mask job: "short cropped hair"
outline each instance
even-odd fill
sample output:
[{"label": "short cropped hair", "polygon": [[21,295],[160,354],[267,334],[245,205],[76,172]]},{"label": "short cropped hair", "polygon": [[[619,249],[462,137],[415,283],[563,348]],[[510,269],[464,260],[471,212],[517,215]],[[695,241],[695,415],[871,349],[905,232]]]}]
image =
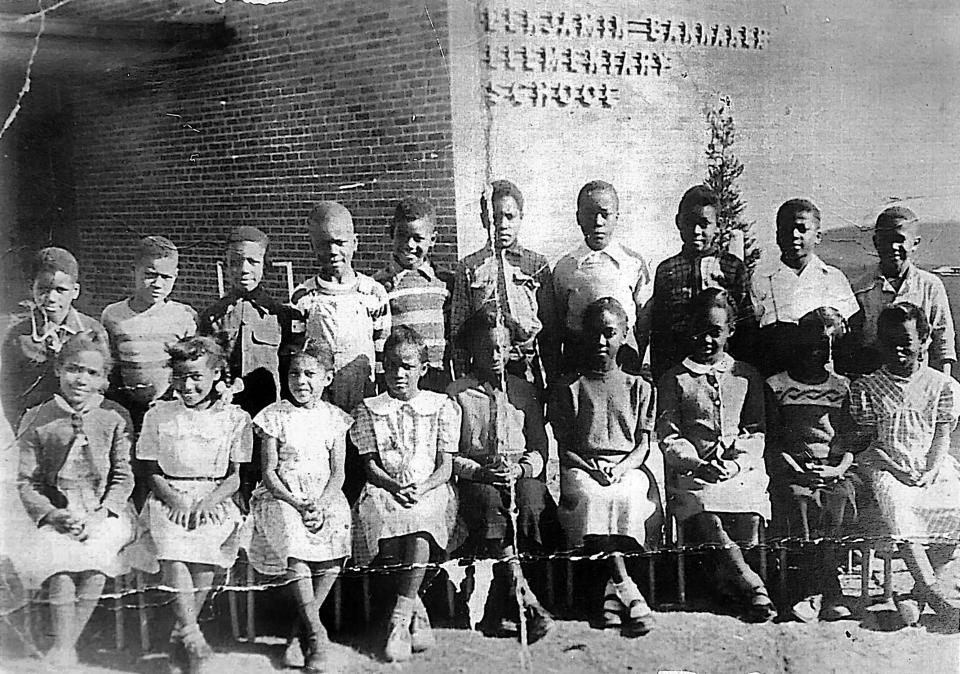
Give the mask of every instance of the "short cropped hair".
[{"label": "short cropped hair", "polygon": [[135,263],[139,263],[145,260],[166,259],[172,259],[177,265],[179,262],[179,253],[177,248],[174,243],[165,237],[157,235],[153,235],[142,238],[139,242],[135,254]]},{"label": "short cropped hair", "polygon": [[909,322],[914,322],[921,342],[926,342],[931,334],[930,324],[924,312],[916,305],[905,301],[895,303],[883,309],[877,318],[877,340],[883,342],[882,335],[893,327],[903,325]]},{"label": "short cropped hair", "polygon": [[880,213],[876,221],[875,227],[875,231],[888,230],[894,229],[905,223],[914,223],[918,221],[918,218],[912,210],[903,206],[894,206],[886,209]]},{"label": "short cropped hair", "polygon": [[428,362],[428,351],[427,346],[423,338],[418,331],[408,326],[401,325],[394,328],[386,340],[383,350],[384,356],[388,353],[396,353],[401,348],[405,346],[413,346],[417,351],[421,364]]},{"label": "short cropped hair", "polygon": [[678,206],[678,214],[686,212],[695,208],[703,208],[709,206],[719,209],[719,200],[716,194],[711,188],[704,184],[699,184],[688,189],[682,196]]},{"label": "short cropped hair", "polygon": [[605,181],[599,180],[594,180],[585,184],[580,190],[577,197],[577,203],[578,207],[584,198],[588,195],[594,192],[611,192],[617,199],[619,201],[618,195],[613,185]]},{"label": "short cropped hair", "polygon": [[819,223],[821,220],[821,213],[818,207],[810,200],[803,198],[794,198],[783,203],[779,208],[776,215],[776,224],[778,228],[783,223],[788,223],[788,218],[792,218],[801,213],[811,213]]},{"label": "short cropped hair", "polygon": [[389,233],[392,238],[395,232],[398,224],[413,222],[417,220],[425,220],[430,223],[431,227],[435,227],[436,221],[436,211],[432,202],[425,198],[417,196],[410,196],[403,199],[398,203],[394,212],[393,218],[389,226]]},{"label": "short cropped hair", "polygon": [[584,327],[591,322],[598,319],[605,313],[609,313],[617,318],[618,322],[625,331],[627,329],[628,321],[628,317],[626,312],[621,303],[613,297],[606,296],[598,299],[592,302],[586,307],[582,316],[582,323]]},{"label": "short cropped hair", "polygon": [[56,358],[57,365],[62,365],[71,357],[83,352],[96,352],[102,356],[104,365],[104,375],[111,371],[112,359],[109,344],[98,336],[96,332],[90,331],[81,331],[71,336],[63,345]]},{"label": "short cropped hair", "polygon": [[216,369],[225,370],[226,360],[223,348],[214,338],[206,336],[194,336],[182,339],[165,347],[169,358],[169,362],[171,366],[179,362],[187,362],[206,357],[211,367]]},{"label": "short cropped hair", "polygon": [[258,228],[253,226],[244,225],[232,228],[227,240],[227,244],[250,242],[258,244],[266,251],[269,247],[269,239],[268,235]]},{"label": "short cropped hair", "polygon": [[33,278],[37,277],[42,273],[50,273],[63,272],[75,282],[78,280],[79,266],[75,256],[66,249],[58,247],[47,247],[40,250],[35,256],[33,268]]},{"label": "short cropped hair", "polygon": [[731,297],[727,290],[720,288],[712,287],[704,290],[696,295],[691,302],[689,306],[689,317],[695,320],[690,323],[692,327],[696,319],[703,317],[710,309],[717,308],[725,309],[729,325],[734,325],[737,317],[737,312]]},{"label": "short cropped hair", "polygon": [[308,339],[308,338],[303,345],[292,353],[289,360],[292,362],[301,358],[313,358],[325,371],[333,373],[335,366],[333,350],[325,340]]},{"label": "short cropped hair", "polygon": [[491,182],[491,186],[492,190],[491,203],[509,197],[513,198],[516,203],[519,210],[522,214],[524,207],[524,199],[521,191],[515,184],[508,180],[502,179]]}]

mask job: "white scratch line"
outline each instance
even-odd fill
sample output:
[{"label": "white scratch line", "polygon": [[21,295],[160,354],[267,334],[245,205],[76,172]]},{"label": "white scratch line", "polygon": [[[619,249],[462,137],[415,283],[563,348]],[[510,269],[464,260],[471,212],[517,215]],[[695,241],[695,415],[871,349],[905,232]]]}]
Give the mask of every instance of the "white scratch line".
[{"label": "white scratch line", "polygon": [[42,0],[38,0],[38,5],[42,9],[38,13],[40,21],[26,68],[24,82],[18,94],[14,105],[7,117],[0,131],[0,139],[14,122],[21,108],[22,101],[24,97],[30,90],[32,69],[39,49],[40,39],[45,27],[45,12],[42,6]]},{"label": "white scratch line", "polygon": [[33,19],[38,17],[42,20],[45,14],[53,11],[73,1],[74,0],[62,0],[47,8],[43,8],[41,3],[40,5],[41,9],[36,13],[25,15],[17,19],[15,23],[26,23]]},{"label": "white scratch line", "polygon": [[424,4],[424,8],[425,14],[434,32],[436,41],[441,54],[442,59],[444,63],[445,69],[447,69],[449,74],[449,67],[446,61],[445,55],[440,38],[426,4]]}]

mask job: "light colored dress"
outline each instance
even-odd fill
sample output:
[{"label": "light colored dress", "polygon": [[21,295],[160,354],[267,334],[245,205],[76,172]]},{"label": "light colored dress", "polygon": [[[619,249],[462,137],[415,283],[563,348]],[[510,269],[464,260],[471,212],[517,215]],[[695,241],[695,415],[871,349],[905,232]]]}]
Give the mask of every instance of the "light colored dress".
[{"label": "light colored dress", "polygon": [[924,488],[909,486],[901,482],[889,472],[879,468],[880,460],[871,456],[873,449],[882,450],[892,459],[917,474],[924,471],[937,424],[946,422],[953,430],[958,420],[955,385],[947,375],[925,366],[910,377],[897,376],[884,367],[857,380],[851,385],[851,415],[862,430],[873,436],[869,446],[860,456],[866,468],[866,475],[874,490],[881,515],[892,537],[917,541],[936,540],[960,541],[960,467],[955,457],[947,455],[936,481]]},{"label": "light colored dress", "polygon": [[[250,462],[252,452],[252,427],[249,415],[237,406],[220,401],[204,411],[186,407],[180,400],[155,402],[146,415],[136,449],[137,459],[158,462],[161,471],[172,489],[178,492],[190,502],[195,503],[216,489],[226,475],[231,462]],[[240,542],[239,530],[244,519],[232,498],[222,502],[222,522],[205,522],[190,530],[169,520],[169,509],[151,492],[140,515],[140,536],[137,543],[138,555],[133,564],[149,573],[158,571],[157,560],[173,560],[212,565],[227,569],[235,562]]]},{"label": "light colored dress", "polygon": [[[549,415],[560,450],[574,452],[600,469],[617,464],[651,433],[654,421],[654,395],[649,384],[640,377],[615,369],[607,372],[589,372],[568,386],[560,388],[550,404]],[[662,480],[662,463],[659,450],[654,445],[644,466],[625,473],[617,483],[604,486],[580,468],[562,468],[560,477],[561,496],[558,516],[570,548],[579,547],[587,536],[625,536],[633,539],[641,546],[651,550],[659,545],[663,511],[657,483]]]},{"label": "light colored dress", "polygon": [[[656,427],[667,469],[668,510],[681,521],[701,512],[726,513],[754,513],[769,521],[771,507],[767,490],[769,481],[764,462],[764,381],[754,367],[725,355],[714,365],[700,364],[688,358],[665,374],[658,383],[659,411]],[[741,469],[732,477],[716,483],[707,483],[688,474],[701,460],[710,458],[721,446],[726,448],[723,458],[735,460]]]},{"label": "light colored dress", "polygon": [[[435,471],[437,452],[455,454],[458,450],[461,416],[460,407],[448,396],[422,390],[408,402],[393,398],[386,393],[366,400],[354,411],[355,424],[349,433],[362,456],[377,453],[384,472],[403,483],[423,482]],[[369,563],[378,554],[380,540],[418,533],[428,534],[439,549],[446,550],[457,521],[457,496],[451,484],[446,483],[426,493],[414,507],[407,508],[399,504],[388,490],[366,483],[354,510],[354,559],[361,564]]]},{"label": "light colored dress", "polygon": [[19,552],[29,551],[31,559],[26,563],[17,565],[21,579],[29,587],[38,587],[47,578],[57,573],[95,571],[114,577],[127,571],[121,549],[133,540],[135,513],[128,499],[133,485],[133,476],[129,465],[131,420],[124,409],[100,396],[82,412],[75,411],[59,394],[51,400],[26,412],[20,428],[20,457],[19,486],[21,498],[29,516],[38,523],[54,509],[64,508],[86,519],[85,530],[87,537],[83,542],[69,534],[59,533],[52,525],[44,524],[30,532],[26,540],[18,542]]},{"label": "light colored dress", "polygon": [[[305,561],[321,562],[349,557],[351,553],[351,511],[345,496],[339,489],[323,510],[323,524],[315,534],[308,531],[299,512],[292,505],[276,498],[262,482],[253,493],[251,503],[253,530],[248,556],[255,569],[263,574],[278,575],[286,570],[288,557]],[[321,400],[314,408],[300,407],[285,400],[268,406],[253,419],[255,428],[262,436],[276,439],[278,456],[277,475],[295,497],[315,501],[319,499],[330,479],[330,458],[336,444],[343,441],[354,419],[336,407]]]}]

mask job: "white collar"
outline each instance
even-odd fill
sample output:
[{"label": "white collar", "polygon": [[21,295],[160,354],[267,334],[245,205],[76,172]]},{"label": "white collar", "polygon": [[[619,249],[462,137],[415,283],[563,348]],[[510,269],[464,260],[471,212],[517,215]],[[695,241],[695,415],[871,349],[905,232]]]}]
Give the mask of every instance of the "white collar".
[{"label": "white collar", "polygon": [[623,266],[630,258],[626,251],[618,241],[614,240],[601,250],[597,251],[588,247],[584,241],[572,254],[575,259],[578,267],[591,258],[596,258],[601,256],[605,256],[612,260],[619,267]]},{"label": "white collar", "polygon": [[774,274],[788,274],[798,279],[808,275],[816,273],[827,274],[829,271],[826,264],[814,253],[799,274],[792,268],[785,264],[782,260],[778,259],[778,265]]},{"label": "white collar", "polygon": [[77,414],[83,415],[100,406],[105,397],[101,394],[96,394],[90,398],[84,406],[79,410],[74,408],[58,393],[53,396],[54,402],[63,410],[72,415]]},{"label": "white collar", "polygon": [[688,357],[682,361],[683,366],[695,374],[699,375],[710,374],[715,374],[727,371],[731,369],[735,361],[731,355],[725,352],[719,362],[712,365],[705,364],[697,362]]},{"label": "white collar", "polygon": [[364,403],[373,415],[384,416],[398,412],[405,406],[410,406],[418,415],[428,415],[436,413],[447,400],[447,396],[433,392],[421,390],[418,394],[408,401],[404,401],[391,397],[387,392],[372,398],[365,399]]}]

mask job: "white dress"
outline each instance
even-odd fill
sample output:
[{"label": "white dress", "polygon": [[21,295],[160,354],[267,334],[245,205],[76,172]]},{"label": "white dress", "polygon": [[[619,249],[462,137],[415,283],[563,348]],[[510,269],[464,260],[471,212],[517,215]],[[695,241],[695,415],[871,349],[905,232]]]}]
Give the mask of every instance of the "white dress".
[{"label": "white dress", "polygon": [[[321,562],[349,557],[351,552],[351,512],[348,502],[340,490],[324,505],[322,526],[315,534],[308,531],[299,512],[291,504],[277,499],[262,482],[253,493],[251,503],[253,530],[248,556],[255,569],[260,573],[278,575],[286,570],[288,557],[304,561]],[[268,406],[255,417],[254,424],[260,435],[276,439],[278,455],[277,475],[295,497],[315,501],[319,499],[330,478],[330,456],[337,442],[342,442],[354,420],[334,405],[321,401],[315,408],[299,407],[285,400]]]},{"label": "white dress", "polygon": [[[178,492],[190,502],[195,503],[217,488],[226,474],[231,462],[249,462],[252,454],[252,431],[250,416],[236,405],[219,402],[204,410],[194,410],[177,401],[157,401],[146,413],[136,450],[137,459],[157,461],[171,488]],[[139,518],[140,532],[135,549],[137,554],[132,564],[148,572],[157,572],[159,560],[174,560],[229,568],[235,563],[240,543],[240,528],[244,520],[237,505],[229,498],[222,502],[222,520],[218,523],[208,521],[190,530],[169,520],[169,509],[151,493],[144,506]]]}]

